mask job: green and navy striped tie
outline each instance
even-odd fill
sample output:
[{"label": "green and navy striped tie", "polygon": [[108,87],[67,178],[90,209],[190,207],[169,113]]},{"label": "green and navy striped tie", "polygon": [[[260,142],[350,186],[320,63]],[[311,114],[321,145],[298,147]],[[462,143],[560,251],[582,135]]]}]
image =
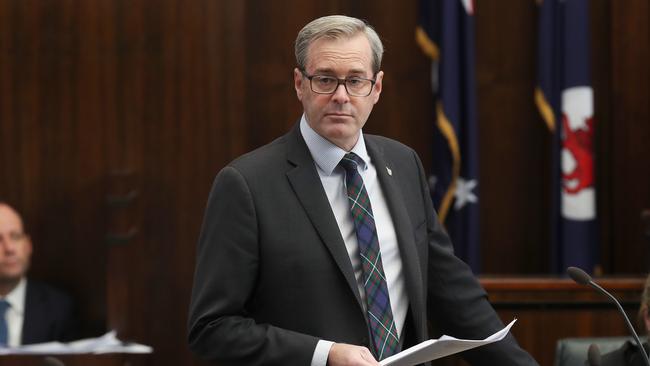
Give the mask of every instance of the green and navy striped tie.
[{"label": "green and navy striped tie", "polygon": [[355,226],[363,272],[363,278],[366,297],[368,322],[372,336],[375,356],[380,360],[390,356],[397,352],[399,345],[399,341],[393,317],[387,284],[382,262],[376,227],[371,205],[363,180],[357,168],[362,161],[360,157],[353,153],[347,153],[339,164],[345,169],[348,200]]}]

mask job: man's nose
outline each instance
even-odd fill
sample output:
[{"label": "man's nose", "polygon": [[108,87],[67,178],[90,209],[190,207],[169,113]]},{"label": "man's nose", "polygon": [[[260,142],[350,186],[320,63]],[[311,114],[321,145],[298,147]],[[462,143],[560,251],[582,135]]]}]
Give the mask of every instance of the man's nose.
[{"label": "man's nose", "polygon": [[346,89],[344,84],[340,83],[336,88],[332,97],[333,100],[338,103],[347,103],[349,100],[349,96]]}]

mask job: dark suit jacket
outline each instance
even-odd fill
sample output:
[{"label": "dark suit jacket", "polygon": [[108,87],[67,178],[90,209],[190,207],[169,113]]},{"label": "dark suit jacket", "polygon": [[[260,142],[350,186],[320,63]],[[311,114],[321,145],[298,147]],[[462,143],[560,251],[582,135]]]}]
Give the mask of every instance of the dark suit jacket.
[{"label": "dark suit jacket", "polygon": [[70,298],[65,294],[44,283],[28,280],[26,290],[25,309],[22,333],[22,344],[29,344],[53,341],[72,341],[76,335],[76,326],[72,302]]},{"label": "dark suit jacket", "polygon": [[[626,341],[620,348],[612,352],[604,354],[602,357],[600,366],[645,366],[645,361],[640,352],[640,348],[632,341]],[[649,349],[648,343],[642,343],[647,353]]]},{"label": "dark suit jacket", "polygon": [[[309,365],[318,339],[370,346],[368,329],[349,256],[311,156],[297,125],[288,134],[232,162],[217,175],[209,197],[198,246],[196,270],[189,316],[189,341],[191,349],[204,359],[216,361],[221,365]],[[486,299],[486,294],[465,264],[454,256],[449,240],[438,221],[433,209],[423,168],[415,152],[403,144],[380,136],[364,135],[368,151],[376,170],[394,222],[402,260],[410,306],[411,330],[417,343],[444,333],[458,337],[480,339],[502,328],[502,323]],[[466,353],[465,358],[476,365],[532,365],[537,363],[509,336],[507,340]]]}]

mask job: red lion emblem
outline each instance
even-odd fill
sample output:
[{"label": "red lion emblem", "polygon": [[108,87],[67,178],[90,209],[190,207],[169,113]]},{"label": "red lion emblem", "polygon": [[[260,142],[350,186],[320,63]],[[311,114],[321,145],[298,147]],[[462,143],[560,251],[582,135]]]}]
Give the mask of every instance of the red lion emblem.
[{"label": "red lion emblem", "polygon": [[[564,138],[563,145],[572,155],[576,163],[573,171],[567,173],[563,172],[563,187],[564,191],[570,194],[575,194],[586,188],[591,187],[594,181],[592,148],[593,144],[593,117],[586,119],[586,129],[579,129],[573,130],[569,127],[567,115],[563,114],[562,120],[564,133]],[[572,187],[568,186],[568,181],[577,180],[578,184]]]}]

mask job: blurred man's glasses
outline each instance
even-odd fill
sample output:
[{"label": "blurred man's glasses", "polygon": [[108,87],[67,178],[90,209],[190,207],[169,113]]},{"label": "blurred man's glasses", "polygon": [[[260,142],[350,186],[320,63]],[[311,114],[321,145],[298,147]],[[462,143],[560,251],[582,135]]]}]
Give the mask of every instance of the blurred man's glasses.
[{"label": "blurred man's glasses", "polygon": [[339,85],[343,85],[348,95],[358,97],[367,97],[371,92],[376,81],[377,80],[368,79],[357,77],[349,77],[342,80],[332,76],[320,75],[309,75],[301,70],[302,75],[310,81],[310,87],[313,92],[319,94],[334,94]]}]

